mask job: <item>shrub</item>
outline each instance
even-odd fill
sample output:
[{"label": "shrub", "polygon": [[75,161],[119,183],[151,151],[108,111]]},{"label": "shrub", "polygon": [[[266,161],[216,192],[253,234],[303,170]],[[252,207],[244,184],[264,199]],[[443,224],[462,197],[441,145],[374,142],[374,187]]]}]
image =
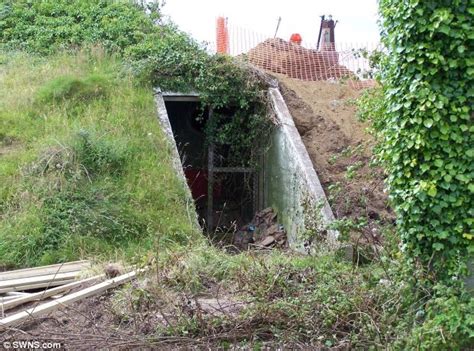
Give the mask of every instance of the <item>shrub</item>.
[{"label": "shrub", "polygon": [[398,216],[398,229],[404,244],[404,249],[416,260],[441,279],[449,279],[466,273],[466,262],[474,256],[473,216],[474,212],[474,164],[472,160],[474,153],[474,128],[472,124],[472,106],[470,102],[474,96],[474,62],[471,57],[473,47],[469,37],[474,30],[468,0],[444,1],[413,1],[401,3],[393,0],[382,0],[380,4],[384,41],[389,51],[382,72],[382,81],[384,92],[384,110],[383,125],[379,125],[382,139],[379,155],[387,170],[391,197]]},{"label": "shrub", "polygon": [[[25,50],[29,52],[44,54],[50,54],[59,49],[70,49],[79,47],[85,44],[94,44],[99,43],[110,50],[120,51],[129,46],[140,42],[147,33],[153,31],[153,21],[157,15],[156,10],[149,16],[145,16],[142,7],[133,1],[118,1],[102,0],[98,1],[84,0],[77,0],[72,2],[67,0],[42,0],[38,1],[18,0],[4,0],[0,15],[0,42],[9,49],[18,50]],[[157,7],[153,4],[152,9]]]},{"label": "shrub", "polygon": [[[467,264],[474,256],[473,216],[474,212],[473,191],[474,165],[472,161],[474,140],[472,121],[472,106],[474,75],[474,62],[470,56],[472,49],[472,11],[467,0],[445,1],[411,1],[402,3],[391,0],[382,0],[379,5],[382,18],[382,37],[388,53],[379,58],[381,87],[366,93],[360,103],[362,117],[370,119],[379,142],[375,152],[388,173],[387,181],[392,202],[398,218],[397,229],[403,243],[402,248],[411,266],[404,274],[415,290],[423,294],[411,335],[401,341],[399,348],[428,350],[461,349],[471,346],[474,335],[473,297],[466,292],[461,277],[468,273]],[[413,272],[418,272],[414,279],[410,277]]]},{"label": "shrub", "polygon": [[442,284],[438,284],[435,288],[436,293],[434,297],[426,303],[425,309],[418,312],[419,318],[412,331],[410,337],[406,339],[407,344],[402,347],[407,349],[435,350],[464,350],[471,346],[474,339],[474,300],[466,293],[460,294],[455,290]]}]

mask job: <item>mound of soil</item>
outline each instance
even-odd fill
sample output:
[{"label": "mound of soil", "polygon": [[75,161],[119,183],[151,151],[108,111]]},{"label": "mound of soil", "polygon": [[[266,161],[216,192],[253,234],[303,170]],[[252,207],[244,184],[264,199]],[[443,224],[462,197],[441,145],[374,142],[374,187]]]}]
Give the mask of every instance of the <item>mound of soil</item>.
[{"label": "mound of soil", "polygon": [[330,202],[332,208],[336,217],[341,218],[347,217],[355,219],[363,217],[367,218],[369,224],[370,236],[377,236],[379,226],[393,221],[394,217],[388,203],[388,198],[384,190],[384,176],[381,169],[370,165],[374,140],[366,131],[367,126],[360,122],[356,116],[356,107],[353,100],[359,96],[360,92],[345,84],[337,82],[319,81],[311,82],[292,79],[282,75],[276,75],[280,83],[281,91],[291,113]]},{"label": "mound of soil", "polygon": [[355,74],[343,66],[338,64],[338,53],[330,51],[321,52],[314,50],[307,49],[299,45],[277,38],[273,39],[268,39],[258,45],[247,53],[247,59],[254,65],[261,68],[275,73],[284,74],[290,77],[309,81],[329,79],[338,79],[344,77],[351,77]]}]

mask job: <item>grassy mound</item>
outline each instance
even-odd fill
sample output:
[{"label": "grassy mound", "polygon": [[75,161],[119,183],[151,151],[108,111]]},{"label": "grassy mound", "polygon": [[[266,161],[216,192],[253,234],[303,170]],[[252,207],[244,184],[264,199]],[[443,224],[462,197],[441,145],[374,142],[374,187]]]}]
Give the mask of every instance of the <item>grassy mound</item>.
[{"label": "grassy mound", "polygon": [[43,103],[50,103],[54,102],[59,103],[69,100],[83,102],[105,97],[108,89],[108,81],[107,77],[92,74],[87,76],[83,79],[77,78],[73,76],[62,76],[52,80],[42,87],[38,92],[38,102]]},{"label": "grassy mound", "polygon": [[98,259],[116,256],[123,258],[138,258],[157,247],[186,243],[191,238],[198,240],[197,230],[188,216],[186,190],[173,171],[169,147],[157,121],[152,89],[134,83],[133,79],[122,70],[120,62],[104,55],[90,55],[82,53],[75,56],[61,55],[46,59],[2,52],[0,62],[0,265],[5,267],[38,265],[90,257]]}]

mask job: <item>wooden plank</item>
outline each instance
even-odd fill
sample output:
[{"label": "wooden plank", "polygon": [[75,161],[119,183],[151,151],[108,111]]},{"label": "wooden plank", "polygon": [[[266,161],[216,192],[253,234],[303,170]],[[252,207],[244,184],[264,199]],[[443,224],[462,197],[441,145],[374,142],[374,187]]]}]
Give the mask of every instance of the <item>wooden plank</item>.
[{"label": "wooden plank", "polygon": [[0,282],[9,280],[25,278],[52,274],[59,273],[64,273],[81,270],[90,266],[90,261],[75,261],[65,263],[46,266],[16,270],[3,272],[0,273]]},{"label": "wooden plank", "polygon": [[6,281],[0,282],[0,292],[3,288],[16,287],[20,287],[26,285],[41,283],[45,282],[63,280],[76,278],[80,273],[80,271],[73,271],[75,272],[62,273],[45,275],[26,278],[8,280]]},{"label": "wooden plank", "polygon": [[25,277],[29,277],[37,275],[41,275],[50,274],[58,272],[58,269],[65,270],[73,271],[82,269],[91,265],[89,261],[72,261],[74,262],[69,262],[58,264],[28,268],[23,269],[0,272],[0,281]]},{"label": "wooden plank", "polygon": [[0,294],[3,293],[15,291],[26,291],[35,289],[46,288],[54,287],[67,284],[75,281],[77,279],[72,279],[58,280],[32,284],[28,285],[21,286],[11,287],[0,289]]},{"label": "wooden plank", "polygon": [[6,295],[14,296],[18,297],[21,296],[30,295],[30,293],[20,292],[7,292]]},{"label": "wooden plank", "polygon": [[[0,304],[1,306],[4,302],[14,300],[20,298],[17,296],[0,296]],[[0,305],[0,309],[1,311],[1,307]]]},{"label": "wooden plank", "polygon": [[0,330],[8,328],[8,327],[17,326],[28,319],[40,316],[55,310],[63,306],[66,306],[82,299],[99,294],[107,290],[125,283],[136,277],[138,271],[132,271],[132,272],[110,279],[98,284],[71,294],[69,294],[56,300],[44,303],[24,311],[17,313],[5,318],[0,319]]},{"label": "wooden plank", "polygon": [[76,287],[89,282],[105,277],[105,274],[101,274],[96,276],[78,281],[75,281],[71,283],[50,289],[36,293],[28,294],[28,296],[16,297],[16,299],[8,301],[3,303],[3,306],[0,306],[0,310],[6,311],[17,306],[24,304],[29,302],[42,300],[51,297],[53,297],[58,294],[66,292]]}]

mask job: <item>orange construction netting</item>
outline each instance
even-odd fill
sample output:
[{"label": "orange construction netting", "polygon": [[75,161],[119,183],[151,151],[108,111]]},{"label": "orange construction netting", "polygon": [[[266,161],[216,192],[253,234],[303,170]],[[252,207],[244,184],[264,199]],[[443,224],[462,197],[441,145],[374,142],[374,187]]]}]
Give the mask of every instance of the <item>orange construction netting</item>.
[{"label": "orange construction netting", "polygon": [[379,44],[362,44],[344,45],[339,43],[322,45],[318,48],[316,43],[310,43],[303,41],[302,46],[296,42],[276,37],[270,37],[236,26],[229,25],[227,20],[220,16],[217,20],[216,41],[217,52],[227,54],[246,61],[264,70],[275,73],[283,74],[289,77],[308,81],[323,80],[344,80],[356,88],[363,88],[375,85],[372,79],[374,72],[370,66],[366,54],[382,48]]}]

